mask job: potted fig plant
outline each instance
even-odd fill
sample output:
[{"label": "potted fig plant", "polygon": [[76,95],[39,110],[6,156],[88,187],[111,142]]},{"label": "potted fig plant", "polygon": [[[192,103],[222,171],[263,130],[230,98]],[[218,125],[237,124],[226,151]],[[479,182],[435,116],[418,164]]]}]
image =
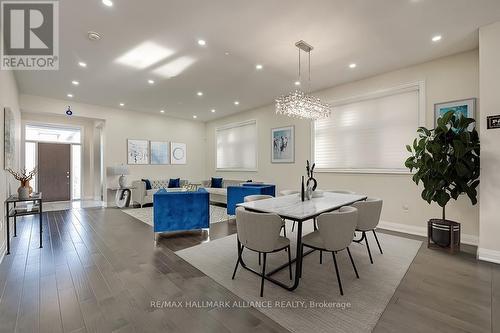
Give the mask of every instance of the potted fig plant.
[{"label": "potted fig plant", "polygon": [[[460,195],[466,194],[474,206],[477,202],[477,188],[479,184],[480,164],[480,142],[478,133],[474,126],[475,120],[467,117],[456,115],[454,111],[449,111],[438,119],[436,129],[428,129],[420,126],[417,131],[418,137],[414,139],[413,144],[405,146],[412,155],[404,162],[406,167],[415,172],[412,179],[418,185],[421,181],[423,185],[421,196],[427,203],[436,202],[442,209],[442,219],[431,219],[428,224],[429,242],[444,247],[460,246],[459,242],[460,236],[460,224],[446,219],[446,205],[452,199],[457,200]],[[452,239],[459,244],[451,244]]]}]

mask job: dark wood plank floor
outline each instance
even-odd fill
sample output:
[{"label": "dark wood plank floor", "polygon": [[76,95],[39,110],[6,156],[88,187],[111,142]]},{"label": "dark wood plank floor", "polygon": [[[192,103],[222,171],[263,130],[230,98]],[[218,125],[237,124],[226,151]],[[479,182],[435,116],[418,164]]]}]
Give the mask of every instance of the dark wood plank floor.
[{"label": "dark wood plank floor", "polygon": [[[151,228],[116,209],[95,208],[44,213],[44,249],[38,249],[38,226],[30,216],[18,221],[18,237],[13,239],[11,255],[6,256],[0,266],[0,332],[253,332],[285,332],[286,330],[253,308],[212,309],[206,308],[192,308],[160,309],[151,307],[151,300],[168,300],[233,301],[239,298],[175,255],[174,251],[235,233],[235,221],[212,224],[210,234],[194,232],[161,239],[155,248]],[[469,247],[466,252],[453,256],[437,251],[432,251],[422,247],[375,328],[377,332],[500,332],[500,267],[496,265],[476,261]]]}]

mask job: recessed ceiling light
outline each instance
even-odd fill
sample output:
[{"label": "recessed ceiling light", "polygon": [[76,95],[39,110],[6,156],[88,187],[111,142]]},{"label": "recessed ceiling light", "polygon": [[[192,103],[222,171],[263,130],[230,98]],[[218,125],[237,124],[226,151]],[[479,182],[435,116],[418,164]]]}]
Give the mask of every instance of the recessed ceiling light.
[{"label": "recessed ceiling light", "polygon": [[98,41],[102,38],[100,34],[98,32],[92,31],[88,31],[88,39],[92,41]]},{"label": "recessed ceiling light", "polygon": [[433,37],[432,36],[432,41],[435,42],[437,42],[441,40],[442,38],[442,36],[441,35],[437,35]]},{"label": "recessed ceiling light", "polygon": [[197,115],[193,115],[193,118],[196,119],[197,117]]},{"label": "recessed ceiling light", "polygon": [[353,69],[357,67],[357,64],[355,63],[351,63],[350,65],[349,63],[349,68]]},{"label": "recessed ceiling light", "polygon": [[197,91],[197,96],[203,96],[203,92],[199,91],[198,93]]},{"label": "recessed ceiling light", "polygon": [[201,39],[197,41],[198,45],[202,46],[206,46],[206,41]]},{"label": "recessed ceiling light", "polygon": [[214,113],[217,111],[215,109],[211,109],[211,112]]},{"label": "recessed ceiling light", "polygon": [[74,97],[73,94],[69,93],[70,94],[67,94],[68,99],[69,98],[73,98]]},{"label": "recessed ceiling light", "polygon": [[154,80],[150,79],[146,82],[148,82],[148,84],[152,85],[156,82]]},{"label": "recessed ceiling light", "polygon": [[300,81],[296,81],[293,83],[297,86],[300,86],[301,84],[301,82]]},{"label": "recessed ceiling light", "polygon": [[79,81],[74,80],[73,79],[72,84],[76,86],[79,85]]},{"label": "recessed ceiling light", "polygon": [[254,67],[258,70],[259,70],[263,69],[263,65],[262,64],[258,64]]},{"label": "recessed ceiling light", "polygon": [[146,41],[131,49],[125,53],[115,60],[115,62],[128,66],[140,69],[144,69],[169,57],[175,53],[173,50],[164,47],[156,43],[150,41]]},{"label": "recessed ceiling light", "polygon": [[87,64],[84,62],[78,62],[78,65],[81,67],[85,67],[83,68],[87,67]]},{"label": "recessed ceiling light", "polygon": [[125,104],[123,103],[119,103],[119,104],[122,108]]},{"label": "recessed ceiling light", "polygon": [[164,110],[160,110],[160,113],[164,113],[166,111]]},{"label": "recessed ceiling light", "polygon": [[231,54],[229,52],[225,52],[225,55],[228,56]]},{"label": "recessed ceiling light", "polygon": [[234,101],[235,106],[236,105],[239,105],[240,104],[239,101]]},{"label": "recessed ceiling light", "polygon": [[110,0],[102,0],[102,2],[105,6],[110,7],[114,6],[113,5],[113,2]]}]

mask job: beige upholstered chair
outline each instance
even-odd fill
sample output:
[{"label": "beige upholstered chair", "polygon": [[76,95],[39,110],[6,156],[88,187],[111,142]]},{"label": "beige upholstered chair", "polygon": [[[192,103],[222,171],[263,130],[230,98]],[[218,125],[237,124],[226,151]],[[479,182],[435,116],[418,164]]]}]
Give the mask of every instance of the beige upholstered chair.
[{"label": "beige upholstered chair", "polygon": [[362,235],[361,239],[355,241],[360,242],[365,240],[366,245],[370,260],[373,265],[373,260],[370,249],[366,232],[372,231],[378,246],[380,253],[383,254],[383,252],[375,231],[376,228],[379,222],[383,203],[382,199],[373,198],[369,198],[364,201],[360,201],[351,205],[358,209],[358,220],[357,224],[356,231],[360,231]]},{"label": "beige upholstered chair", "polygon": [[345,206],[336,211],[322,214],[317,218],[318,230],[308,234],[302,238],[302,247],[309,247],[318,250],[331,252],[332,254],[338,282],[339,286],[340,294],[343,295],[343,290],[336,258],[336,252],[347,249],[348,254],[357,278],[359,278],[358,272],[348,246],[351,244],[358,219],[358,212],[355,207]]},{"label": "beige upholstered chair", "polygon": [[266,260],[267,254],[276,252],[287,249],[290,279],[292,279],[292,274],[290,248],[290,239],[280,236],[280,231],[283,221],[277,214],[258,213],[247,211],[242,207],[238,207],[236,211],[237,236],[238,252],[238,259],[233,274],[232,279],[234,279],[239,264],[241,260],[241,256],[244,248],[263,254],[263,260],[261,276],[261,283],[260,296],[263,297],[263,292],[265,276]]}]

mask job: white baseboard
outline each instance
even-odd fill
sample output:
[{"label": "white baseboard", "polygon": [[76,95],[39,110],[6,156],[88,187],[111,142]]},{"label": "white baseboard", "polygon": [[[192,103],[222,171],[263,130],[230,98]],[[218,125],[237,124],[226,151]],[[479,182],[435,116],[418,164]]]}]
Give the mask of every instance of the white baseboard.
[{"label": "white baseboard", "polygon": [[500,251],[482,248],[478,248],[477,254],[477,258],[480,260],[486,261],[498,264],[500,264]]},{"label": "white baseboard", "polygon": [[[379,228],[399,232],[415,235],[427,237],[427,227],[423,226],[416,226],[390,222],[384,221],[380,221],[378,227]],[[479,237],[477,236],[461,233],[461,243],[471,245],[477,246],[479,242]]]}]

